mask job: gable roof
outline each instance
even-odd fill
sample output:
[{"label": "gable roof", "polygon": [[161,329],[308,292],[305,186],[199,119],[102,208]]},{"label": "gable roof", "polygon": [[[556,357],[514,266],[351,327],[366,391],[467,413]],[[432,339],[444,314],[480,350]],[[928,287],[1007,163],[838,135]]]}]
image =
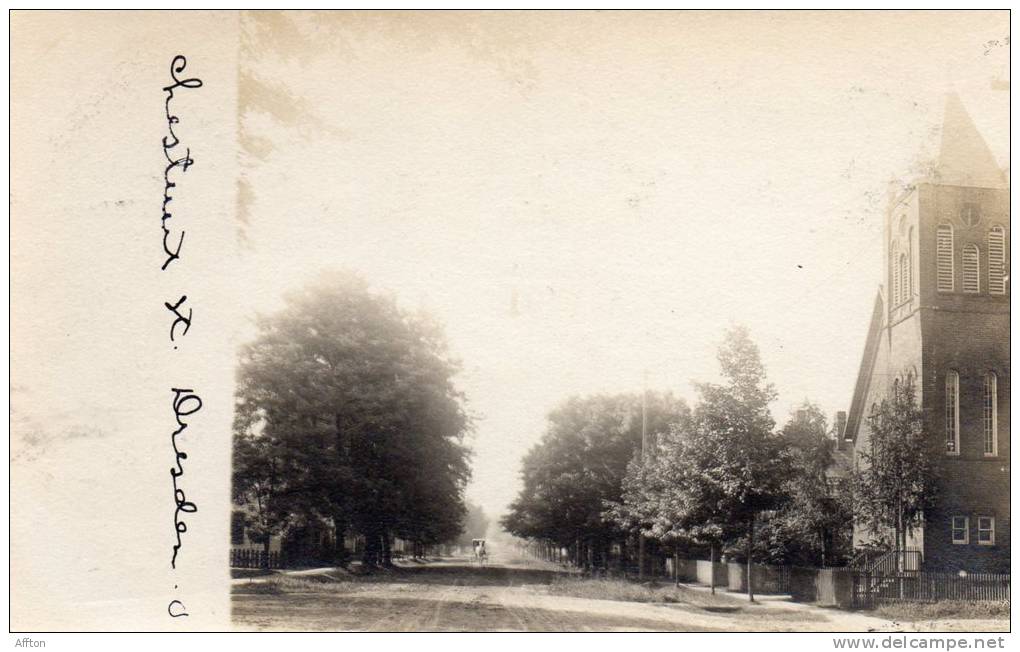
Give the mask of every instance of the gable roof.
[{"label": "gable roof", "polygon": [[987,144],[975,125],[959,97],[956,93],[949,93],[946,98],[942,123],[939,153],[931,171],[931,181],[937,184],[975,187],[998,188],[1005,188],[1009,185],[1006,177]]},{"label": "gable roof", "polygon": [[863,355],[859,370],[843,436],[856,442],[858,430],[864,413],[866,399],[879,346],[884,313],[884,300],[880,289],[876,296]]}]

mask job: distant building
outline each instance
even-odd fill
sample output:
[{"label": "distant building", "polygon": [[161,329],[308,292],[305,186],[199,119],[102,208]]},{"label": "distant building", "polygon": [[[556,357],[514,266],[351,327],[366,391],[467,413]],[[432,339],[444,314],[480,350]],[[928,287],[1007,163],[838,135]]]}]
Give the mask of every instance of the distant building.
[{"label": "distant building", "polygon": [[[894,382],[913,377],[930,437],[937,437],[944,452],[938,505],[924,516],[923,527],[911,533],[908,545],[922,550],[926,569],[1009,572],[1010,550],[1009,456],[1010,326],[1009,285],[1009,182],[956,95],[947,99],[938,159],[925,176],[891,197],[885,224],[885,282],[876,296],[865,348],[843,436],[860,452],[869,442],[868,414],[888,393]],[[854,533],[854,545],[864,545],[874,533],[859,529]]]}]

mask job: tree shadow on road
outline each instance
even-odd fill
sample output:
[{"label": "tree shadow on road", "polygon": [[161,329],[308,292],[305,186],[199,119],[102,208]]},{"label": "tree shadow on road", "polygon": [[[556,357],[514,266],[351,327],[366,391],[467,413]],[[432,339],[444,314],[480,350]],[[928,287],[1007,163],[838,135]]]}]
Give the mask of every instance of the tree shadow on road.
[{"label": "tree shadow on road", "polygon": [[388,574],[384,581],[396,581],[427,584],[471,586],[517,586],[543,584],[551,584],[555,578],[569,575],[564,571],[549,569],[521,568],[503,566],[451,565],[411,567],[403,567],[395,570]]},{"label": "tree shadow on road", "polygon": [[366,631],[390,632],[411,631],[425,632],[446,631],[476,632],[507,631],[580,632],[633,631],[723,631],[692,624],[681,624],[657,620],[605,614],[573,613],[533,607],[524,608],[476,600],[468,602],[451,602],[420,596],[409,598],[380,598],[365,594],[355,594],[339,600],[314,594],[252,596],[235,596],[231,611],[234,625],[241,629],[272,631]]}]

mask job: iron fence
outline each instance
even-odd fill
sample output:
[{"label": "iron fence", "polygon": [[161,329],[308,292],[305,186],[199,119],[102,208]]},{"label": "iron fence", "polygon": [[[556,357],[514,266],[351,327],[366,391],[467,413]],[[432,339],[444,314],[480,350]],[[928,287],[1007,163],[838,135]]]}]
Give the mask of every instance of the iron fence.
[{"label": "iron fence", "polygon": [[279,551],[272,551],[268,553],[264,550],[239,548],[230,550],[230,567],[235,568],[255,569],[262,568],[278,569],[284,567],[285,560]]},{"label": "iron fence", "polygon": [[853,572],[853,607],[866,608],[885,603],[896,602],[935,602],[943,600],[970,601],[1009,601],[1011,596],[1010,587],[1010,575],[985,573],[959,574],[920,572],[885,573]]}]

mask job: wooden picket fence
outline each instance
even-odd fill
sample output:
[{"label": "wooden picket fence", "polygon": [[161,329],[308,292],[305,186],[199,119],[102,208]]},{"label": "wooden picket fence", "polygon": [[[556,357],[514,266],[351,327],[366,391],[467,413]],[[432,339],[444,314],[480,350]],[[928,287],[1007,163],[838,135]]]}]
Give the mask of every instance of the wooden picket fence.
[{"label": "wooden picket fence", "polygon": [[280,552],[276,551],[272,551],[267,554],[264,550],[252,549],[239,549],[230,549],[230,567],[235,568],[255,569],[262,568],[267,568],[276,569],[283,568],[285,561]]},{"label": "wooden picket fence", "polygon": [[886,573],[853,572],[853,607],[868,608],[880,604],[894,602],[935,602],[943,600],[966,601],[1010,601],[1010,574],[979,573],[962,575],[945,573],[918,572]]}]

